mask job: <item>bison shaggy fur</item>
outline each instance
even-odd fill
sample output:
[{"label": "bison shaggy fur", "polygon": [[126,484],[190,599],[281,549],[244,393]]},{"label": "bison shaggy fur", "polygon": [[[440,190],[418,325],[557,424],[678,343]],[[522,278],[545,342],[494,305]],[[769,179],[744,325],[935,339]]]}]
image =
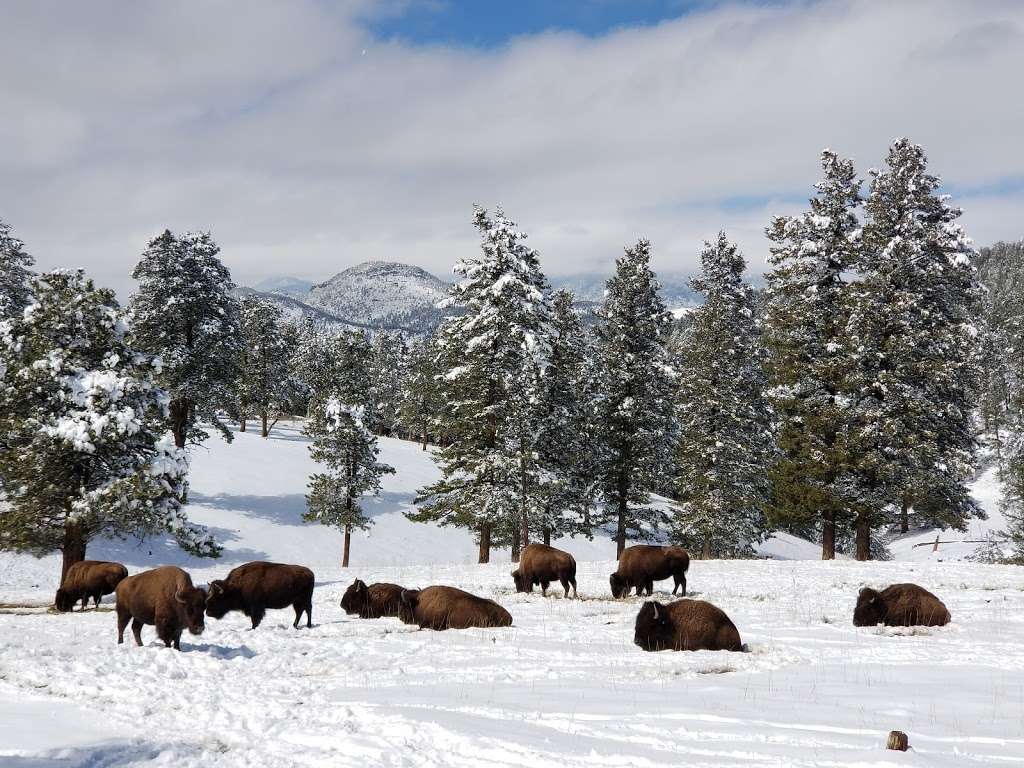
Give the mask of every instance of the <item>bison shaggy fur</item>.
[{"label": "bison shaggy fur", "polygon": [[295,612],[293,627],[297,628],[303,613],[306,613],[307,627],[311,627],[312,598],[315,580],[314,573],[304,566],[257,561],[238,566],[229,573],[226,579],[211,581],[206,609],[207,615],[219,620],[231,611],[240,611],[250,618],[253,629],[257,628],[263,619],[267,609],[282,609],[291,606]]},{"label": "bison shaggy fur", "polygon": [[118,644],[122,643],[125,628],[132,619],[132,631],[137,645],[142,646],[141,630],[144,625],[155,625],[158,637],[168,646],[180,650],[180,637],[186,627],[192,635],[201,635],[204,630],[204,613],[206,602],[206,590],[193,586],[191,578],[187,572],[175,566],[163,566],[128,577],[121,581],[116,590],[116,605],[118,629]]},{"label": "bison shaggy fur", "polygon": [[683,599],[666,605],[655,601],[648,601],[643,604],[636,618],[634,643],[646,651],[674,650],[678,651],[715,650],[740,651],[742,647],[739,633],[734,624],[722,610],[710,603],[701,600]]},{"label": "bison shaggy fur", "polygon": [[866,587],[860,590],[854,613],[853,622],[855,626],[874,626],[880,623],[890,626],[944,626],[952,619],[948,609],[935,595],[916,584],[909,583],[893,584],[881,591]]},{"label": "bison shaggy fur", "polygon": [[341,600],[340,605],[348,614],[355,614],[364,619],[369,619],[385,617],[398,617],[401,609],[401,595],[404,588],[398,585],[389,583],[375,583],[368,586],[363,581],[356,579],[347,589]]},{"label": "bison shaggy fur", "polygon": [[78,600],[82,600],[82,611],[86,608],[89,598],[94,599],[94,605],[98,607],[102,597],[115,591],[117,586],[128,574],[126,567],[120,563],[103,561],[84,560],[73,564],[68,570],[55,597],[55,607],[62,612],[71,611]]},{"label": "bison shaggy fur", "polygon": [[432,586],[419,590],[404,590],[401,595],[402,605],[399,617],[403,622],[434,630],[501,627],[511,626],[512,618],[508,611],[495,602],[450,586]]},{"label": "bison shaggy fur", "polygon": [[566,598],[571,584],[574,595],[578,597],[576,590],[576,562],[572,555],[566,552],[543,544],[536,543],[527,545],[522,551],[518,568],[511,572],[517,592],[532,592],[534,585],[542,586],[542,595],[546,596],[546,590],[551,582],[560,580]]},{"label": "bison shaggy fur", "polygon": [[686,574],[689,564],[689,556],[685,549],[675,546],[635,545],[625,549],[619,559],[617,571],[611,575],[609,580],[613,597],[618,598],[627,596],[631,588],[635,587],[638,597],[645,591],[648,596],[653,593],[653,583],[670,577],[674,578],[673,596],[681,587],[681,595],[686,596]]}]

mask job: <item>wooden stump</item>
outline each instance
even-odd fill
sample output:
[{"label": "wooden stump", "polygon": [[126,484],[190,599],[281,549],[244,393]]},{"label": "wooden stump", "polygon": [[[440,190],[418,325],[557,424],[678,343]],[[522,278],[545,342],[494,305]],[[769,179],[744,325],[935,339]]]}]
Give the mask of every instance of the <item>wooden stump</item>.
[{"label": "wooden stump", "polygon": [[900,731],[891,731],[888,736],[887,749],[891,750],[906,751],[909,747],[907,734]]}]

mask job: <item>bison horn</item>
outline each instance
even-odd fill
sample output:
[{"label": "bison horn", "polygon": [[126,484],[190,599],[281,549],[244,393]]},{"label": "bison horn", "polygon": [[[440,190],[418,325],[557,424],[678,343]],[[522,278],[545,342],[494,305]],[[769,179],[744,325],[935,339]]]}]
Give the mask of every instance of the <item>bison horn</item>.
[{"label": "bison horn", "polygon": [[654,609],[653,616],[653,617],[656,621],[659,617],[658,605],[656,602],[652,604]]},{"label": "bison horn", "polygon": [[219,594],[223,592],[223,587],[217,582],[215,581],[210,583],[210,590],[212,594]]},{"label": "bison horn", "polygon": [[174,597],[175,600],[180,603],[183,604],[186,602],[181,595],[181,591],[180,589],[175,592]]}]

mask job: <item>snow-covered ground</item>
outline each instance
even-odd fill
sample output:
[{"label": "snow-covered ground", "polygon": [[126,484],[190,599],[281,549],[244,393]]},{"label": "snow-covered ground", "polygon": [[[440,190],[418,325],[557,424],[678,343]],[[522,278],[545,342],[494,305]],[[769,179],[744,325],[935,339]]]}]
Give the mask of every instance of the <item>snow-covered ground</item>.
[{"label": "snow-covered ground", "polygon": [[[185,635],[182,654],[164,649],[146,627],[147,647],[118,646],[110,597],[97,613],[49,614],[59,560],[0,555],[0,619],[0,765],[357,766],[512,765],[946,766],[1024,764],[1024,569],[939,560],[866,563],[805,560],[694,561],[688,580],[693,595],[716,603],[732,617],[751,652],[644,653],[631,643],[638,599],[611,601],[606,577],[614,569],[612,544],[606,540],[560,542],[579,559],[580,600],[514,594],[506,552],[488,566],[475,565],[476,545],[464,532],[410,523],[402,515],[416,490],[436,475],[431,459],[414,444],[383,439],[381,459],[399,467],[373,505],[374,530],[354,537],[351,569],[339,568],[340,534],[300,522],[309,465],[304,438],[288,427],[269,440],[242,434],[230,447],[214,440],[194,457],[191,517],[214,528],[227,549],[221,562],[195,561],[163,541],[98,543],[88,555],[122,560],[132,572],[168,561],[182,564],[202,583],[243,561],[262,558],[309,564],[318,575],[313,629],[292,630],[291,611],[272,612],[256,632],[240,614],[209,624],[201,639]],[[455,584],[500,601],[515,617],[512,628],[438,633],[417,630],[392,619],[364,621],[346,616],[337,605],[344,588],[356,576],[417,586]],[[954,616],[949,627],[928,630],[856,629],[849,621],[858,587],[911,580],[943,597]],[[817,548],[794,537],[778,536],[765,549],[778,557],[815,558]],[[885,751],[886,734],[894,728],[909,733],[911,753]],[[994,485],[990,477],[979,484],[980,496]]]}]

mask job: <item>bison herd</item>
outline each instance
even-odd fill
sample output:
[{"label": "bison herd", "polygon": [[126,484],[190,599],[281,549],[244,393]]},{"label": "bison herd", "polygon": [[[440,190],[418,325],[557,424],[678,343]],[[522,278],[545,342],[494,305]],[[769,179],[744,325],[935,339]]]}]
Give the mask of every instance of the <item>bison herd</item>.
[{"label": "bison herd", "polygon": [[[136,644],[142,645],[142,626],[151,625],[165,645],[179,650],[183,630],[199,636],[205,630],[204,616],[220,619],[233,610],[243,612],[256,630],[268,609],[294,608],[296,629],[305,613],[307,627],[312,627],[313,572],[304,566],[259,562],[248,563],[232,570],[225,579],[212,581],[206,589],[194,586],[188,572],[170,565],[129,576],[121,563],[84,561],[70,567],[55,597],[55,608],[69,612],[81,599],[83,611],[91,598],[97,606],[102,596],[115,592],[119,644],[130,620]],[[634,643],[645,651],[678,650],[744,650],[737,627],[721,609],[706,601],[685,599],[689,556],[683,548],[641,545],[626,548],[609,580],[613,597],[622,598],[635,588],[637,595],[652,595],[654,582],[672,578],[683,599],[666,604],[655,601],[644,601],[636,617]],[[450,586],[429,586],[418,590],[387,583],[366,584],[357,578],[346,590],[339,605],[348,613],[367,620],[393,616],[408,624],[434,630],[505,627],[512,625],[512,615],[498,603]],[[852,619],[855,626],[941,626],[950,622],[950,613],[937,597],[916,584],[896,584],[879,591],[867,587],[860,591]],[[523,549],[518,569],[511,573],[517,592],[530,592],[538,585],[545,596],[550,583],[560,582],[567,598],[571,589],[576,598],[576,562],[569,553],[544,545],[532,544]]]}]

